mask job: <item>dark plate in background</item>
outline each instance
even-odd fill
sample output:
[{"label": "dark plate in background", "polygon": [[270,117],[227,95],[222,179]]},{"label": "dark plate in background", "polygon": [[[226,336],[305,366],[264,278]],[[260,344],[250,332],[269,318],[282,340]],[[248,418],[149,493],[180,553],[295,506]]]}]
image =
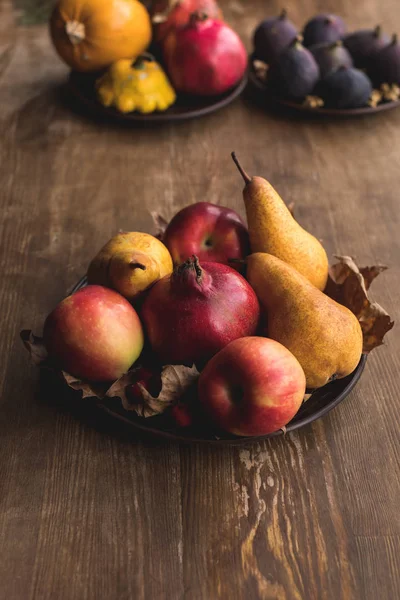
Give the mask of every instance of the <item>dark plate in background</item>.
[{"label": "dark plate in background", "polygon": [[293,101],[287,100],[274,95],[268,87],[256,74],[252,66],[249,71],[249,84],[254,91],[264,95],[266,100],[272,102],[277,105],[288,108],[295,111],[308,114],[335,117],[348,117],[370,115],[396,108],[400,105],[400,99],[395,101],[382,102],[375,107],[365,107],[350,109],[316,108],[312,108]]},{"label": "dark plate in background", "polygon": [[98,115],[121,121],[136,123],[162,123],[182,121],[200,117],[214,112],[233,102],[243,91],[247,84],[247,75],[233,88],[220,96],[204,97],[178,94],[176,103],[164,112],[155,112],[147,115],[135,112],[125,114],[118,112],[114,107],[104,107],[97,99],[95,89],[95,82],[100,74],[92,74],[80,73],[71,71],[68,82],[68,88],[76,100]]}]

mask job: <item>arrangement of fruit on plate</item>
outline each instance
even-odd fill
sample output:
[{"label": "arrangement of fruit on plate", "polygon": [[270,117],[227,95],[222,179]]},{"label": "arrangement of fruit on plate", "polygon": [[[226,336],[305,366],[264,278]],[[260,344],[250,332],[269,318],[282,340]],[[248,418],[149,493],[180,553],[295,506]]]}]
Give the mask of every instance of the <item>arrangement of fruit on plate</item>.
[{"label": "arrangement of fruit on plate", "polygon": [[379,25],[370,29],[363,29],[348,33],[346,25],[342,18],[333,14],[319,14],[309,20],[305,25],[301,34],[284,9],[279,16],[266,19],[259,24],[254,33],[254,52],[252,56],[254,72],[270,94],[282,100],[290,101],[312,109],[355,109],[365,107],[375,107],[379,104],[398,101],[400,92],[400,46],[396,34],[390,37]]},{"label": "arrangement of fruit on plate", "polygon": [[159,0],[152,3],[151,15],[139,0],[88,0],[59,0],[50,19],[50,30],[53,43],[59,55],[74,72],[87,74],[79,81],[88,81],[95,91],[98,101],[105,107],[111,107],[120,113],[126,114],[136,112],[142,114],[166,112],[181,96],[197,98],[217,98],[235,88],[244,77],[247,67],[247,55],[243,44],[236,32],[223,21],[222,13],[215,0]]},{"label": "arrangement of fruit on plate", "polygon": [[82,391],[84,396],[97,396],[103,402],[121,400],[126,414],[133,413],[142,420],[167,415],[177,429],[203,428],[212,437],[224,432],[234,436],[262,436],[284,429],[313,391],[352,374],[359,364],[363,354],[380,345],[385,334],[394,325],[389,316],[378,304],[370,302],[367,293],[370,283],[385,267],[358,268],[350,257],[340,257],[338,263],[329,269],[327,255],[320,241],[301,227],[273,186],[263,177],[249,177],[233,152],[232,157],[245,183],[243,194],[247,223],[232,209],[205,202],[195,203],[181,210],[154,236],[144,232],[120,232],[111,239],[89,263],[86,285],[60,302],[45,320],[42,339],[25,330],[21,335],[35,362],[58,371],[73,389]]}]

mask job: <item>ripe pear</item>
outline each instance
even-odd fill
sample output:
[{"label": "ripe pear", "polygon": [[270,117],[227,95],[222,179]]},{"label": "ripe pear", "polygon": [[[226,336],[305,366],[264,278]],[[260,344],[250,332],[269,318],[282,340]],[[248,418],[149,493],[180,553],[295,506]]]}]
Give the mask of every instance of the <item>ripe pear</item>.
[{"label": "ripe pear", "polygon": [[162,242],[150,234],[139,232],[121,232],[112,238],[102,249],[92,261],[89,267],[87,276],[89,284],[96,284],[113,288],[126,298],[131,301],[159,279],[173,272],[173,264],[171,256],[168,250]]},{"label": "ripe pear", "polygon": [[306,376],[307,388],[313,389],[323,386],[332,379],[342,378],[353,372],[361,358],[363,342],[362,331],[358,320],[350,310],[334,301],[314,286],[302,275],[290,265],[276,257],[266,253],[254,253],[247,258],[247,277],[267,315],[267,327],[268,337],[279,342],[292,352],[302,366]]},{"label": "ripe pear", "polygon": [[316,287],[321,290],[325,288],[328,275],[328,259],[324,248],[316,238],[302,228],[293,217],[280,196],[269,182],[261,177],[250,177],[242,168],[233,151],[232,157],[245,182],[243,194],[246,209],[251,248],[252,252],[264,252],[274,255],[289,264],[296,269]]}]

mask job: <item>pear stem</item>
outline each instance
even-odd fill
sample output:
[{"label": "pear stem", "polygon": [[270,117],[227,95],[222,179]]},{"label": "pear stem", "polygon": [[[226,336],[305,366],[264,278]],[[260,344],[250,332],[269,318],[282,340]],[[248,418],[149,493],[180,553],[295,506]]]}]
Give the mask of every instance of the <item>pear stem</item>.
[{"label": "pear stem", "polygon": [[140,269],[144,271],[146,270],[146,266],[141,263],[133,261],[129,263],[129,265],[132,270],[136,269]]},{"label": "pear stem", "polygon": [[246,184],[246,185],[250,183],[251,183],[252,178],[245,172],[236,156],[235,152],[232,152],[231,155],[232,158],[239,171],[243,178]]}]

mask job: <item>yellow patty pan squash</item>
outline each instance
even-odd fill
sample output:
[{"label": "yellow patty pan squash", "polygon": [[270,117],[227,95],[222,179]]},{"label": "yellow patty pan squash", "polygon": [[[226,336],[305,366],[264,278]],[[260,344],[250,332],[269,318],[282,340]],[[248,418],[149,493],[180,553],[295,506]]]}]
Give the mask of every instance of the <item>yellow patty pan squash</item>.
[{"label": "yellow patty pan squash", "polygon": [[133,64],[131,60],[120,60],[112,64],[106,73],[97,80],[96,87],[99,100],[106,107],[114,106],[119,112],[126,113],[137,111],[146,114],[156,111],[164,111],[176,101],[176,94],[161,66],[149,55],[139,57]]}]

